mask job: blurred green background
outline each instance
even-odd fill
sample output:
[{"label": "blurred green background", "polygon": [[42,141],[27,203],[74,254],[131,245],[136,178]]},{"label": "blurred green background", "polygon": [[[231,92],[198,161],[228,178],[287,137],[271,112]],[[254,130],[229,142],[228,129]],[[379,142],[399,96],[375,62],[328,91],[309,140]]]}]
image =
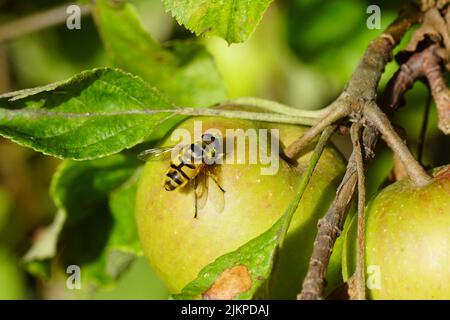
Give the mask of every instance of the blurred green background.
[{"label": "blurred green background", "polygon": [[[377,36],[382,30],[369,30],[366,26],[367,6],[375,4],[380,6],[382,28],[392,21],[401,1],[329,0],[280,0],[273,3],[253,36],[246,43],[229,45],[222,39],[212,38],[202,40],[214,57],[227,88],[229,97],[252,96],[267,98],[305,109],[317,109],[327,104],[339,94],[370,40]],[[55,209],[48,195],[49,182],[59,160],[41,155],[0,138],[0,299],[65,299],[76,298],[65,286],[64,279],[56,276],[48,281],[37,280],[24,272],[20,260],[41,228],[52,221]],[[109,65],[93,20],[88,16],[82,19],[81,30],[69,30],[63,25],[53,27],[0,44],[0,93],[41,85],[67,78],[83,70]],[[116,287],[102,290],[94,295],[94,299],[165,299],[169,295],[163,284],[157,279],[144,259],[140,259],[120,281]],[[176,24],[164,10],[160,0],[131,0],[136,5],[147,28],[155,39],[161,42],[192,37],[191,33]],[[406,128],[410,148],[416,150],[427,93],[426,85],[418,82],[406,97],[406,105],[395,115],[394,122]],[[436,128],[436,113],[432,106],[426,140],[424,164],[429,167],[450,163],[450,142]],[[0,0],[0,25],[29,14],[42,11],[65,2],[58,0]],[[368,194],[372,194],[383,184],[393,165],[392,153],[381,143],[377,151],[377,159],[371,163],[368,172]],[[348,155],[350,148],[348,139],[337,137],[336,142],[344,154]],[[389,65],[382,81],[383,86],[397,68],[395,62]]]}]

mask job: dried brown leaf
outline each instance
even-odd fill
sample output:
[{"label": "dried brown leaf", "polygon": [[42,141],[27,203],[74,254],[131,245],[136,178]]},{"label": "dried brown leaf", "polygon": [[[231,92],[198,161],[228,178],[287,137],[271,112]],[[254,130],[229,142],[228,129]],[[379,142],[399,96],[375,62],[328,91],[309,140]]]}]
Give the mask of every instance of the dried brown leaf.
[{"label": "dried brown leaf", "polygon": [[230,300],[234,298],[240,294],[246,292],[251,288],[252,284],[252,279],[250,273],[248,269],[245,265],[239,265],[232,268],[226,269],[220,276],[212,285],[203,295],[203,299],[208,300]]}]

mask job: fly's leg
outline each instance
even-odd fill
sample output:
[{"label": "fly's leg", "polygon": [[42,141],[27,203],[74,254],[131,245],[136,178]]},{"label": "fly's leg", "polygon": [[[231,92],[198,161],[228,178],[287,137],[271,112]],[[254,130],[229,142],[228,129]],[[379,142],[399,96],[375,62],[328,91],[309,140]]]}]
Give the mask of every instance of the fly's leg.
[{"label": "fly's leg", "polygon": [[[194,203],[195,205],[194,218],[198,219],[198,213],[199,209],[203,208],[204,205],[202,203],[204,202],[200,202],[206,191],[206,176],[202,174],[198,174],[195,178],[191,180],[193,182],[194,190],[194,199],[195,197]],[[204,178],[203,184],[200,179]]]},{"label": "fly's leg", "polygon": [[218,178],[214,173],[209,170],[207,166],[205,166],[204,173],[208,176],[214,181],[221,191],[225,193],[226,191],[223,189],[218,180]]},{"label": "fly's leg", "polygon": [[197,178],[196,176],[193,180],[194,192],[194,219],[197,219],[198,217],[198,183]]}]

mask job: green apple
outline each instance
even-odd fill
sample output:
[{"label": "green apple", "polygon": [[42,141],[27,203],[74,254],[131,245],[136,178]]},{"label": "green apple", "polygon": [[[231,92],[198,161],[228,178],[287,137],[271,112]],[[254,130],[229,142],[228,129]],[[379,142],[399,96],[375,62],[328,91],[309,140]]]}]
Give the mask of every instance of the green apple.
[{"label": "green apple", "polygon": [[[292,166],[279,158],[279,169],[274,175],[261,175],[262,164],[226,164],[215,165],[214,171],[225,191],[224,195],[225,205],[222,212],[217,212],[211,204],[198,212],[198,218],[194,219],[194,190],[189,184],[179,190],[167,191],[163,188],[162,180],[169,166],[169,161],[151,161],[147,162],[141,176],[137,194],[136,217],[139,236],[144,252],[150,263],[172,292],[178,292],[187,284],[195,278],[200,270],[223,254],[233,251],[270,228],[285,211],[295,194],[302,173],[308,164],[311,153],[307,151],[298,161],[298,165]],[[293,298],[300,291],[302,280],[306,272],[316,232],[318,219],[323,216],[334,197],[337,186],[345,170],[345,163],[342,157],[334,147],[330,146],[325,149],[292,222],[285,244],[277,264],[272,284],[273,298]],[[225,137],[227,129],[278,129],[281,145],[286,146],[300,136],[307,128],[290,125],[282,125],[218,118],[190,118],[177,127],[193,133],[194,121],[201,121],[203,130],[214,128],[220,130]],[[340,259],[340,250],[336,250],[330,267],[329,288],[341,282]],[[173,144],[168,138],[161,146]]]},{"label": "green apple", "polygon": [[[410,180],[399,181],[384,189],[371,201],[366,210],[365,256],[368,297],[372,299],[450,299],[450,165],[433,170],[433,181],[424,187],[416,188]],[[353,273],[355,269],[356,251],[356,221],[353,221],[344,241],[343,258],[343,273],[344,279],[348,279]]]}]

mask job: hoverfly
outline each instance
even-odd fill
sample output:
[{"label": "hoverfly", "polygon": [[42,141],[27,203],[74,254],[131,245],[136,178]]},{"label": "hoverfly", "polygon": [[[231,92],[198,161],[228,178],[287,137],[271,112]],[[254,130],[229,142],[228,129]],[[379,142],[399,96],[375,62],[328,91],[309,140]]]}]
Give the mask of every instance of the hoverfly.
[{"label": "hoverfly", "polygon": [[[150,161],[166,160],[171,157],[170,165],[165,174],[163,181],[163,186],[166,191],[172,191],[183,188],[189,183],[193,184],[195,200],[194,218],[197,218],[198,210],[204,208],[208,199],[212,200],[215,210],[220,213],[224,208],[224,195],[225,191],[220,185],[218,179],[210,169],[211,165],[215,163],[225,155],[222,151],[221,140],[210,134],[203,134],[201,140],[187,145],[180,145],[149,149],[142,152],[138,155],[139,160]],[[212,185],[209,180],[212,180]]]}]

